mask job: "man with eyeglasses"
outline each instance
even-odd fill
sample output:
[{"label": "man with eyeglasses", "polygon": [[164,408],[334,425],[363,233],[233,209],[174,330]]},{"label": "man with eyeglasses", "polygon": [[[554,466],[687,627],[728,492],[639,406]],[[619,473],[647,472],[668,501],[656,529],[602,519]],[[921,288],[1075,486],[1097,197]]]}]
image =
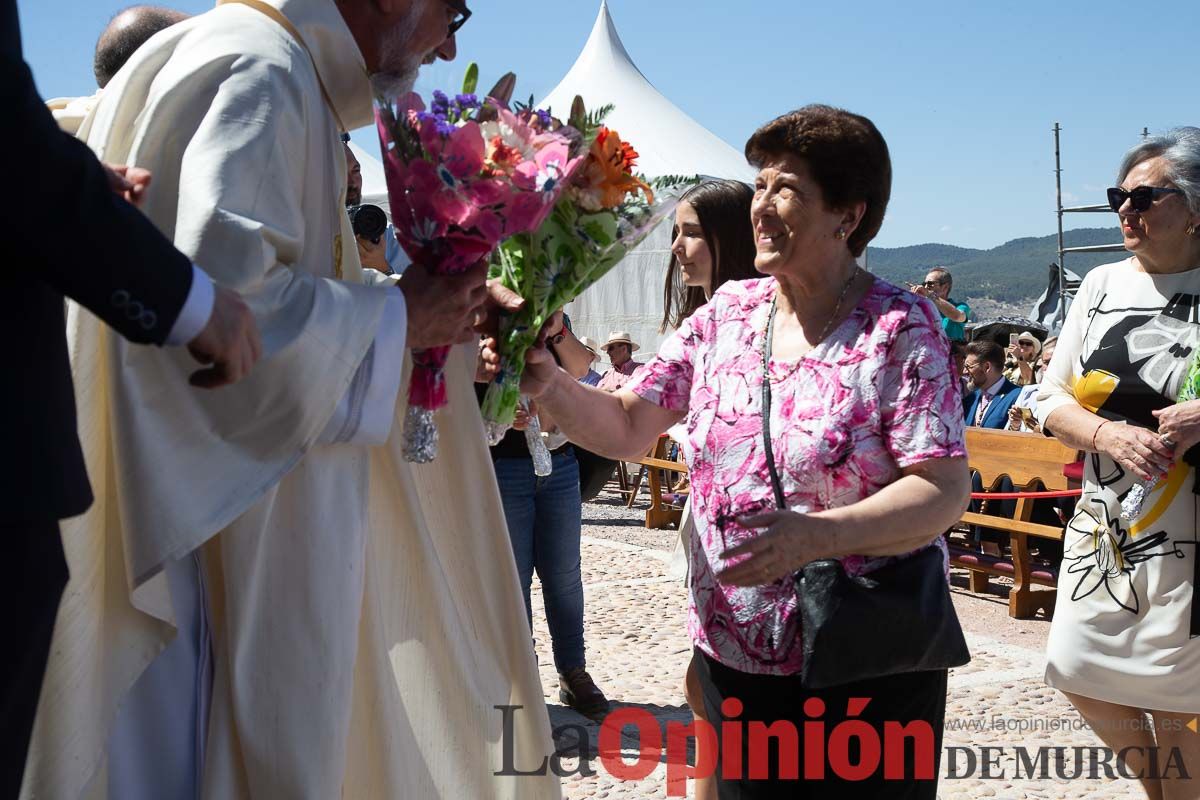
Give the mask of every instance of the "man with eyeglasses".
[{"label": "man with eyeglasses", "polygon": [[964,371],[974,389],[964,401],[966,426],[1002,429],[1007,426],[1009,410],[1016,401],[1022,389],[1004,376],[1004,351],[996,342],[981,340],[967,344]]},{"label": "man with eyeglasses", "polygon": [[944,332],[951,341],[962,342],[966,340],[965,325],[970,316],[970,308],[968,304],[959,302],[949,297],[953,280],[949,271],[941,266],[930,269],[922,285],[911,285],[912,291],[930,300],[934,303],[942,317],[942,327]]},{"label": "man with eyeglasses", "polygon": [[[155,175],[142,209],[188,258],[214,270],[213,278],[242,290],[263,334],[264,352],[254,376],[209,398],[167,379],[183,368],[178,355],[130,352],[112,343],[94,381],[78,387],[81,408],[107,409],[87,461],[109,465],[96,482],[97,504],[70,542],[73,576],[55,637],[24,789],[29,796],[78,797],[95,790],[122,799],[196,797],[244,798],[558,797],[557,777],[495,777],[497,763],[543,764],[553,746],[495,480],[461,348],[455,348],[446,375],[451,400],[438,460],[417,470],[399,457],[402,365],[408,350],[475,341],[474,320],[487,308],[486,265],[446,277],[414,264],[398,281],[360,266],[344,201],[347,174],[340,133],[372,124],[374,96],[409,92],[421,65],[454,58],[466,7],[454,0],[221,0],[215,9],[170,27],[147,43],[111,82],[80,136],[114,162],[145,167]],[[526,708],[516,729],[501,738],[499,705]]]}]

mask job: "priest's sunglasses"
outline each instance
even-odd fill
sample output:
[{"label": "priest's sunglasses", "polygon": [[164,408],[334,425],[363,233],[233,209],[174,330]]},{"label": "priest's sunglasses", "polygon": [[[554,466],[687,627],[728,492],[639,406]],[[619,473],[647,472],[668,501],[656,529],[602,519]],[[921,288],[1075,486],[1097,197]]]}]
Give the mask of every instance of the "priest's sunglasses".
[{"label": "priest's sunglasses", "polygon": [[1126,200],[1130,200],[1133,210],[1140,213],[1147,211],[1157,198],[1171,194],[1184,194],[1180,189],[1172,188],[1151,187],[1142,185],[1128,191],[1117,187],[1107,189],[1107,196],[1110,207],[1113,211],[1119,213]]},{"label": "priest's sunglasses", "polygon": [[455,35],[472,15],[472,12],[462,0],[443,0],[453,14],[453,16],[448,15],[449,19],[448,26],[447,38]]}]

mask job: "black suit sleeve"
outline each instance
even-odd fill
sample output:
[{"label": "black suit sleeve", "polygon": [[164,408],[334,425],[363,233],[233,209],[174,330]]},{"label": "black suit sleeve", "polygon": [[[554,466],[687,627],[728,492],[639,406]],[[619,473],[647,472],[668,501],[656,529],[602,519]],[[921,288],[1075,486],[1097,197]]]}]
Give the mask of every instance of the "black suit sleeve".
[{"label": "black suit sleeve", "polygon": [[1,216],[6,254],[4,269],[19,270],[84,305],[131,342],[160,344],[165,340],[188,295],[192,278],[191,262],[166,239],[144,215],[109,189],[106,173],[89,148],[60,130],[39,95],[22,55],[15,0],[0,0],[0,103],[12,113],[0,127],[0,149],[8,158],[10,210]]}]

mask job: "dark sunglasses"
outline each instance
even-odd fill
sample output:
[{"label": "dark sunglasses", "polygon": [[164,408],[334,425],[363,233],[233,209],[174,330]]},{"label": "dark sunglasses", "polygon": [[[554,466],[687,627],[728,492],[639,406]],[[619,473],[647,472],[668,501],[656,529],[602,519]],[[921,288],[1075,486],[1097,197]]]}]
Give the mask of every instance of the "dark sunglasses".
[{"label": "dark sunglasses", "polygon": [[467,7],[465,3],[458,0],[443,0],[451,9],[456,12],[456,16],[449,22],[448,27],[447,38],[455,35],[472,15],[471,10]]},{"label": "dark sunglasses", "polygon": [[938,286],[946,284],[944,280],[939,281],[935,280],[925,280],[922,285],[926,288],[935,288]]},{"label": "dark sunglasses", "polygon": [[1110,207],[1114,212],[1119,212],[1126,200],[1130,200],[1133,210],[1140,213],[1148,210],[1157,198],[1171,194],[1184,194],[1181,190],[1174,188],[1166,188],[1143,186],[1139,186],[1129,191],[1116,187],[1107,189],[1107,196]]}]

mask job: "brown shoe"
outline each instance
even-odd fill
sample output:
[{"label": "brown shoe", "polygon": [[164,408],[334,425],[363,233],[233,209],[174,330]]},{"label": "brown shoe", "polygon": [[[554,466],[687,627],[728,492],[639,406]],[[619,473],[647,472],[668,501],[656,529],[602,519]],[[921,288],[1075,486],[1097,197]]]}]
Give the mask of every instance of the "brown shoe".
[{"label": "brown shoe", "polygon": [[609,712],[609,702],[602,692],[596,685],[584,667],[580,666],[559,674],[560,686],[559,698],[561,703],[587,717],[599,721]]}]

